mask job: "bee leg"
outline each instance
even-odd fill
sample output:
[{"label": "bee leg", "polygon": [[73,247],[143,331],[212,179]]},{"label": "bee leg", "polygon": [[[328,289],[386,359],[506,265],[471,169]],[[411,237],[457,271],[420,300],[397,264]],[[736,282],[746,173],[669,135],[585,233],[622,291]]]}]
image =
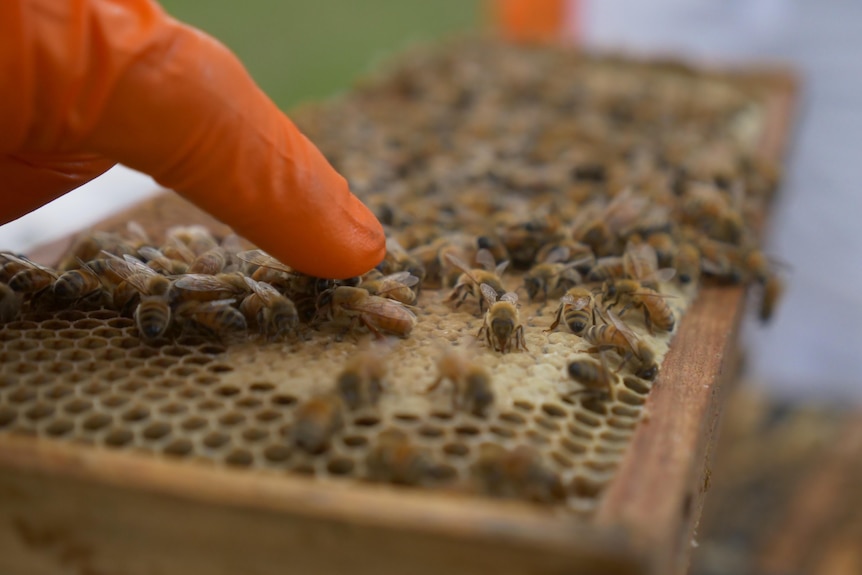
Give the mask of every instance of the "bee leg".
[{"label": "bee leg", "polygon": [[634,356],[634,354],[630,351],[624,355],[622,360],[618,367],[614,372],[614,374],[616,374],[620,372],[629,360],[630,361]]},{"label": "bee leg", "polygon": [[425,393],[429,393],[433,391],[438,388],[445,378],[443,374],[440,374],[435,380],[425,391]]},{"label": "bee leg", "polygon": [[517,327],[516,334],[516,347],[518,347],[524,351],[529,351],[527,347],[525,342],[524,329],[522,325]]},{"label": "bee leg", "polygon": [[386,338],[380,332],[380,331],[375,328],[367,319],[364,315],[359,315],[358,318],[375,336],[378,340],[382,340]]},{"label": "bee leg", "polygon": [[650,335],[654,335],[654,331],[651,319],[647,310],[646,306],[643,306],[644,323],[647,328]]}]

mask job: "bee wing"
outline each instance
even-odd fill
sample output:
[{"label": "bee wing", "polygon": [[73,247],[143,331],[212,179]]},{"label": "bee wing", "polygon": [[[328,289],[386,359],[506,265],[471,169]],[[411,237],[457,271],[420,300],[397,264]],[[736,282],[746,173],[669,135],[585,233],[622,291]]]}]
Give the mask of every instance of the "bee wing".
[{"label": "bee wing", "polygon": [[502,275],[505,271],[510,263],[509,260],[506,260],[497,265],[494,271],[497,276],[502,276]]},{"label": "bee wing", "polygon": [[133,220],[128,222],[126,228],[129,236],[139,243],[146,245],[152,244],[152,242],[144,227],[136,221]]},{"label": "bee wing", "polygon": [[571,251],[568,246],[562,245],[564,246],[558,246],[550,251],[545,258],[545,263],[554,263],[565,262],[570,257]]},{"label": "bee wing", "polygon": [[664,294],[656,292],[636,292],[630,295],[632,296],[645,297],[662,298],[667,299],[673,299],[679,296],[668,294]]},{"label": "bee wing", "polygon": [[188,303],[184,310],[187,313],[193,314],[214,311],[232,306],[235,302],[235,298],[224,298],[226,299],[213,300],[201,302],[196,301]]},{"label": "bee wing", "polygon": [[[500,301],[505,301],[513,304],[517,304],[519,299],[517,293],[511,292],[507,292],[500,297]],[[486,283],[482,285],[487,285]]]},{"label": "bee wing", "polygon": [[676,273],[676,268],[662,268],[655,271],[640,280],[643,281],[648,281],[665,282],[669,281],[675,277]]},{"label": "bee wing", "polygon": [[656,251],[650,244],[644,243],[633,243],[630,241],[626,247],[623,260],[626,273],[634,279],[642,280],[654,272],[658,269],[658,260]]},{"label": "bee wing", "polygon": [[186,274],[177,279],[174,283],[174,286],[180,289],[191,291],[223,291],[227,290],[234,291],[232,286],[227,284],[217,276],[205,274]]},{"label": "bee wing", "polygon": [[294,270],[288,266],[280,262],[262,250],[256,249],[237,253],[237,257],[242,261],[263,267],[269,268],[288,273],[294,273]]},{"label": "bee wing", "polygon": [[490,304],[496,303],[498,300],[498,295],[495,289],[486,283],[482,283],[480,286],[480,290],[486,301]]},{"label": "bee wing", "polygon": [[11,253],[5,252],[2,255],[8,260],[17,263],[26,267],[37,269],[50,275],[55,278],[59,276],[51,269],[41,265],[25,257],[19,257]]},{"label": "bee wing", "polygon": [[379,278],[385,282],[393,282],[401,285],[396,287],[404,286],[405,287],[412,287],[419,283],[419,278],[413,275],[408,271],[401,271]]},{"label": "bee wing", "polygon": [[162,257],[165,257],[163,253],[158,249],[154,247],[150,246],[141,246],[137,251],[139,256],[143,258],[148,261]]},{"label": "bee wing", "polygon": [[446,252],[444,256],[448,262],[468,276],[474,283],[478,284],[478,281],[472,273],[470,266],[463,260],[455,254],[450,252]]},{"label": "bee wing", "polygon": [[576,310],[580,310],[586,308],[589,304],[592,298],[588,296],[583,296],[576,298],[570,294],[566,294],[561,298],[561,302],[568,305]]},{"label": "bee wing", "polygon": [[599,312],[600,314],[604,313],[615,327],[624,337],[632,348],[632,349],[636,349],[638,342],[638,336],[630,329],[628,325],[611,310],[606,310],[603,312],[599,307]]},{"label": "bee wing", "polygon": [[494,271],[496,264],[493,254],[487,249],[483,248],[478,250],[475,257],[475,261],[481,265],[485,270],[490,271]]},{"label": "bee wing", "polygon": [[276,299],[282,297],[281,293],[271,285],[265,282],[259,282],[247,276],[242,276],[246,283],[256,295],[258,295],[265,303],[270,304]]}]

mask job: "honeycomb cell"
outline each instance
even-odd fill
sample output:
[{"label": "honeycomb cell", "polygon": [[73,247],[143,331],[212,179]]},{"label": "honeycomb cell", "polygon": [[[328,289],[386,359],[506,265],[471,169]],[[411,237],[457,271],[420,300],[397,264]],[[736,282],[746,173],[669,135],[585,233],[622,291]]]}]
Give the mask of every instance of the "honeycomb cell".
[{"label": "honeycomb cell", "polygon": [[19,340],[14,340],[6,344],[5,349],[13,351],[18,351],[22,352],[35,349],[39,346],[38,342],[28,339],[17,339]]},{"label": "honeycomb cell", "polygon": [[617,399],[621,402],[628,405],[637,406],[642,406],[645,402],[645,398],[627,389],[621,389],[617,395]]},{"label": "honeycomb cell", "polygon": [[243,439],[249,442],[258,442],[265,439],[269,436],[269,432],[264,429],[251,427],[243,430],[241,435]]},{"label": "honeycomb cell", "polygon": [[354,425],[367,428],[374,427],[380,424],[381,421],[380,418],[374,415],[364,415],[354,419]]},{"label": "honeycomb cell", "polygon": [[200,347],[198,351],[201,353],[209,355],[220,355],[226,352],[226,347],[219,345],[211,343],[206,343]]},{"label": "honeycomb cell", "polygon": [[198,375],[194,377],[194,382],[199,385],[203,386],[208,387],[220,381],[220,379],[214,376],[210,375]]},{"label": "honeycomb cell", "polygon": [[72,327],[79,330],[92,330],[96,328],[101,327],[102,323],[98,320],[93,318],[83,318],[72,323]]},{"label": "honeycomb cell", "polygon": [[271,399],[272,404],[278,406],[283,407],[287,407],[294,406],[298,401],[296,397],[288,394],[276,394]]},{"label": "honeycomb cell", "polygon": [[600,432],[598,436],[600,440],[612,443],[620,444],[624,444],[628,443],[631,439],[631,434],[616,432],[608,430]]},{"label": "honeycomb cell", "polygon": [[417,429],[417,433],[422,437],[433,439],[441,438],[445,435],[445,431],[443,428],[436,425],[428,424],[423,424]]},{"label": "honeycomb cell", "polygon": [[190,440],[183,438],[178,438],[170,441],[162,448],[162,452],[166,455],[178,457],[184,457],[190,454],[193,449],[193,445]]},{"label": "honeycomb cell", "polygon": [[517,432],[508,426],[493,425],[488,429],[491,433],[503,439],[509,439],[513,438],[517,436]]},{"label": "honeycomb cell", "polygon": [[[67,418],[58,418],[50,422],[45,428],[47,434],[53,437],[61,437],[66,435],[73,431],[74,427],[73,421]],[[2,423],[0,423],[0,427],[2,427]]]},{"label": "honeycomb cell", "polygon": [[239,394],[241,390],[237,387],[232,385],[223,385],[215,389],[215,393],[220,396],[227,398],[235,396]]},{"label": "honeycomb cell", "polygon": [[346,435],[341,439],[344,445],[350,448],[363,448],[367,446],[369,442],[368,438],[364,436],[360,435]]},{"label": "honeycomb cell", "polygon": [[69,340],[57,338],[50,338],[42,341],[42,348],[47,350],[58,351],[68,349],[74,346],[74,342]]},{"label": "honeycomb cell", "polygon": [[[78,328],[69,328],[57,332],[57,335],[65,339],[73,340],[77,340],[82,339],[88,336],[89,332],[87,330]],[[82,321],[88,321],[86,320],[79,320]]]},{"label": "honeycomb cell", "polygon": [[177,360],[175,358],[161,356],[155,357],[147,361],[147,365],[151,367],[144,369],[151,369],[159,373],[177,364]]},{"label": "honeycomb cell", "polygon": [[146,390],[142,395],[142,399],[150,403],[158,403],[162,401],[167,399],[170,395],[166,392],[161,390]]},{"label": "honeycomb cell", "polygon": [[233,427],[238,425],[244,422],[246,418],[243,414],[235,411],[231,411],[222,415],[218,419],[219,424],[228,427]]},{"label": "honeycomb cell", "polygon": [[17,374],[27,374],[35,372],[38,370],[38,365],[25,361],[21,361],[8,365],[7,371]]},{"label": "honeycomb cell", "polygon": [[193,355],[188,355],[184,357],[181,361],[185,364],[195,366],[204,366],[212,362],[214,358],[204,355],[197,354]]},{"label": "honeycomb cell", "polygon": [[91,409],[93,404],[90,400],[83,398],[77,398],[73,398],[63,406],[64,411],[72,415],[80,414]]},{"label": "honeycomb cell", "polygon": [[587,452],[588,448],[586,444],[582,443],[566,437],[562,437],[559,441],[561,447],[565,450],[575,455],[581,455]]},{"label": "honeycomb cell", "polygon": [[499,418],[502,423],[514,425],[518,426],[522,426],[527,423],[527,419],[522,415],[516,412],[505,412],[501,414],[500,413]]},{"label": "honeycomb cell", "polygon": [[650,383],[642,379],[632,376],[625,376],[622,381],[625,387],[640,395],[647,395],[651,388]]},{"label": "honeycomb cell", "polygon": [[567,430],[570,435],[576,438],[583,439],[588,441],[592,441],[593,437],[591,430],[591,428],[586,427],[581,424],[577,422],[572,422],[567,425]]},{"label": "honeycomb cell", "polygon": [[205,368],[209,371],[216,374],[220,374],[232,372],[235,369],[231,366],[226,364],[219,363],[215,364],[209,365]]},{"label": "honeycomb cell", "polygon": [[17,376],[5,375],[0,372],[0,390],[10,387],[16,384],[19,378]]},{"label": "honeycomb cell", "polygon": [[139,379],[129,379],[120,384],[119,389],[126,392],[133,394],[148,388],[148,385],[146,381]]},{"label": "honeycomb cell", "polygon": [[542,430],[548,432],[555,432],[559,430],[562,426],[559,422],[547,417],[539,416],[534,418],[534,422],[538,430]]},{"label": "honeycomb cell", "polygon": [[568,469],[574,467],[574,462],[566,455],[558,451],[555,451],[550,454],[551,459],[559,466]]},{"label": "honeycomb cell", "polygon": [[203,437],[202,441],[205,446],[211,449],[217,449],[223,447],[229,442],[230,438],[227,434],[216,431],[212,431]]},{"label": "honeycomb cell", "polygon": [[414,413],[402,412],[394,413],[393,417],[396,421],[402,424],[412,425],[418,423],[421,419],[419,415]]},{"label": "honeycomb cell", "polygon": [[76,349],[66,349],[61,351],[57,356],[59,360],[71,362],[80,362],[91,361],[93,358],[93,353],[89,351],[75,348]]},{"label": "honeycomb cell", "polygon": [[170,434],[172,430],[170,424],[161,421],[157,421],[149,424],[142,430],[141,434],[144,439],[154,441],[159,440]]},{"label": "honeycomb cell", "polygon": [[477,436],[481,434],[481,429],[475,425],[467,424],[457,425],[454,429],[455,433],[459,436],[464,437],[473,437]]},{"label": "honeycomb cell", "polygon": [[37,329],[39,325],[35,322],[26,320],[17,320],[9,322],[5,326],[7,330],[28,331],[33,331]]},{"label": "honeycomb cell", "polygon": [[454,414],[449,411],[434,411],[430,413],[431,418],[441,421],[449,421],[454,418]]},{"label": "honeycomb cell", "polygon": [[107,323],[110,327],[121,330],[130,328],[134,326],[134,320],[129,318],[121,317],[113,317],[115,318],[108,319]]},{"label": "honeycomb cell", "polygon": [[281,419],[282,415],[279,411],[274,410],[270,409],[265,409],[256,413],[255,417],[259,422],[266,423],[272,422]]},{"label": "honeycomb cell", "polygon": [[108,342],[105,338],[90,336],[84,338],[77,341],[76,346],[81,349],[87,349],[92,350],[104,348],[108,346]]},{"label": "honeycomb cell", "polygon": [[130,349],[127,353],[128,357],[137,358],[137,359],[146,360],[150,359],[159,355],[159,350],[148,347],[141,346]]},{"label": "honeycomb cell", "polygon": [[553,418],[565,418],[567,414],[567,411],[562,405],[554,403],[544,403],[541,407],[542,412]]},{"label": "honeycomb cell", "polygon": [[116,338],[120,338],[123,336],[123,332],[119,329],[111,327],[107,327],[103,326],[96,329],[92,332],[94,336],[106,340],[112,340]]},{"label": "honeycomb cell", "polygon": [[616,460],[594,459],[589,459],[583,464],[588,468],[594,470],[598,472],[609,472],[615,470],[618,464]]},{"label": "honeycomb cell", "polygon": [[240,397],[235,402],[236,407],[243,409],[256,409],[262,405],[262,401],[255,397]]},{"label": "honeycomb cell", "polygon": [[43,365],[44,370],[51,374],[57,375],[64,374],[68,374],[73,371],[75,367],[73,363],[66,361],[53,361]]},{"label": "honeycomb cell", "polygon": [[116,393],[112,393],[101,398],[101,404],[105,407],[110,409],[114,409],[122,406],[129,402],[130,399],[128,395]]},{"label": "honeycomb cell", "polygon": [[316,474],[314,466],[308,463],[301,463],[294,465],[291,469],[291,471],[298,474],[312,476]]},{"label": "honeycomb cell", "polygon": [[231,466],[247,467],[253,464],[254,458],[252,453],[247,450],[238,448],[231,451],[225,456],[225,463]]},{"label": "honeycomb cell", "polygon": [[150,414],[150,410],[142,404],[135,404],[122,413],[122,420],[132,423],[140,422],[148,418]]},{"label": "honeycomb cell", "polygon": [[18,415],[17,411],[8,406],[4,405],[0,405],[0,429],[6,428],[16,420]]},{"label": "honeycomb cell", "polygon": [[535,408],[534,404],[528,401],[524,400],[515,400],[512,405],[516,409],[523,412],[532,412]]},{"label": "honeycomb cell", "polygon": [[82,428],[87,431],[91,431],[91,432],[100,430],[108,426],[113,421],[111,416],[101,413],[93,413],[85,418],[82,424]]},{"label": "honeycomb cell", "polygon": [[93,359],[100,362],[118,362],[116,367],[122,367],[126,369],[130,369],[137,366],[133,361],[131,366],[129,365],[129,361],[126,357],[126,353],[124,350],[112,348],[105,348],[93,352]]},{"label": "honeycomb cell", "polygon": [[27,335],[28,338],[32,340],[42,341],[53,337],[58,332],[48,329],[40,329],[31,330]]},{"label": "honeycomb cell", "polygon": [[220,410],[225,406],[223,402],[211,399],[206,399],[197,404],[198,410],[202,412],[210,412]]},{"label": "honeycomb cell", "polygon": [[135,370],[134,369],[134,374],[138,377],[151,380],[159,378],[163,372],[163,370],[151,366],[145,365]]},{"label": "honeycomb cell", "polygon": [[64,319],[54,318],[45,321],[41,323],[41,327],[44,329],[52,330],[56,331],[68,328],[72,325],[70,322]]},{"label": "honeycomb cell", "polygon": [[22,387],[12,391],[6,396],[11,403],[18,404],[25,404],[34,400],[37,394],[35,390],[27,387]]},{"label": "honeycomb cell", "polygon": [[26,376],[22,376],[22,382],[26,385],[33,387],[39,387],[47,385],[55,381],[55,378],[49,375],[40,373],[35,373]]},{"label": "honeycomb cell", "polygon": [[539,430],[533,429],[529,429],[525,434],[528,440],[532,443],[538,445],[548,445],[551,441],[548,434]]},{"label": "honeycomb cell", "polygon": [[271,463],[282,463],[286,461],[290,458],[292,452],[290,448],[284,445],[273,444],[264,448],[263,455],[266,460]]},{"label": "honeycomb cell", "polygon": [[248,387],[251,392],[263,394],[272,392],[275,388],[275,385],[269,382],[263,381],[254,382]]},{"label": "honeycomb cell", "polygon": [[632,407],[620,405],[616,405],[611,408],[611,414],[623,417],[635,418],[639,418],[640,414],[640,409]]},{"label": "honeycomb cell", "polygon": [[172,389],[177,388],[183,386],[185,382],[181,379],[169,378],[161,379],[156,382],[159,387],[167,389]]},{"label": "honeycomb cell", "polygon": [[447,455],[455,457],[460,458],[466,457],[470,452],[469,446],[463,443],[457,442],[448,443],[443,446],[443,452]]},{"label": "honeycomb cell", "polygon": [[44,397],[53,401],[56,401],[70,395],[74,392],[74,388],[68,385],[62,384],[57,384],[45,390]]},{"label": "honeycomb cell", "polygon": [[141,345],[141,341],[138,338],[126,336],[121,336],[121,332],[117,332],[116,336],[109,338],[110,345],[115,348],[125,350],[134,349]]},{"label": "honeycomb cell", "polygon": [[329,473],[336,476],[342,476],[350,474],[353,470],[355,466],[353,460],[343,457],[335,457],[329,461],[326,468]]},{"label": "honeycomb cell", "polygon": [[636,428],[637,422],[632,420],[624,419],[617,417],[610,417],[607,421],[608,425],[619,430],[633,430]]},{"label": "honeycomb cell", "polygon": [[589,427],[597,427],[601,426],[602,420],[588,413],[584,412],[575,413],[574,418],[577,422]]},{"label": "honeycomb cell", "polygon": [[[178,397],[184,400],[192,400],[200,398],[204,396],[204,392],[201,390],[194,387],[185,387],[177,391]],[[214,407],[208,407],[204,409],[216,409],[222,406],[222,402],[214,400],[207,400],[213,402],[214,404],[218,404]]]},{"label": "honeycomb cell", "polygon": [[176,415],[184,413],[188,411],[188,408],[185,404],[176,402],[171,402],[160,407],[160,412],[166,415]]},{"label": "honeycomb cell", "polygon": [[0,365],[10,364],[11,363],[20,361],[23,358],[20,352],[8,350],[2,350],[0,353]]},{"label": "honeycomb cell", "polygon": [[121,447],[130,443],[134,437],[132,433],[128,430],[120,428],[116,428],[109,431],[104,438],[104,442],[108,445],[114,447]]},{"label": "honeycomb cell", "polygon": [[72,309],[65,309],[60,311],[56,315],[56,319],[65,322],[69,324],[72,322],[77,321],[86,317],[85,313],[81,311]]},{"label": "honeycomb cell", "polygon": [[187,355],[192,352],[187,347],[175,345],[168,345],[170,346],[165,346],[160,349],[161,354],[166,357],[181,358]]},{"label": "honeycomb cell", "polygon": [[172,367],[169,371],[169,373],[174,376],[180,378],[187,378],[197,373],[197,368],[192,366],[184,365],[183,364]]},{"label": "honeycomb cell", "polygon": [[116,311],[108,309],[98,309],[100,310],[95,310],[89,313],[88,316],[94,319],[105,321],[113,319],[118,317],[118,313]]}]

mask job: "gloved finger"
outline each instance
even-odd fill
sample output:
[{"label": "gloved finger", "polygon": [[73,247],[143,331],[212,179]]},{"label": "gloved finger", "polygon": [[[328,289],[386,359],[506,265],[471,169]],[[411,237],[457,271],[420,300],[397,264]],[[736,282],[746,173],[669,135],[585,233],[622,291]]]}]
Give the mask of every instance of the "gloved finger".
[{"label": "gloved finger", "polygon": [[502,36],[508,40],[517,41],[544,41],[560,39],[566,17],[567,0],[493,0],[492,6],[495,22]]},{"label": "gloved finger", "polygon": [[6,60],[13,80],[0,76],[0,93],[16,92],[12,99],[27,113],[0,119],[19,149],[59,150],[90,149],[153,176],[161,184],[179,192],[284,262],[301,271],[323,277],[346,277],[361,274],[381,261],[386,251],[382,228],[370,211],[350,193],[346,182],[328,163],[322,155],[258,88],[237,59],[217,41],[168,17],[155,3],[148,0],[128,0],[120,4],[107,0],[30,0],[26,2],[0,3],[0,44],[18,38],[20,58]]},{"label": "gloved finger", "polygon": [[3,197],[0,203],[0,226],[30,212],[100,175],[112,167],[115,163],[105,158],[94,154],[17,154],[0,157],[0,189]]}]

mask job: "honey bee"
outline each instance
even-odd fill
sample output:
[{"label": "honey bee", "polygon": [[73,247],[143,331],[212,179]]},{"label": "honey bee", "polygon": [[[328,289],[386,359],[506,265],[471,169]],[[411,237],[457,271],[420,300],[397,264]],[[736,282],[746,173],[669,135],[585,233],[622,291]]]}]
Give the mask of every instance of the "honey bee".
[{"label": "honey bee", "polygon": [[614,280],[624,277],[625,271],[622,257],[618,256],[607,256],[596,259],[596,263],[587,275],[587,281],[594,283],[598,283],[610,280]]},{"label": "honey bee", "polygon": [[130,238],[124,238],[117,234],[99,231],[82,234],[77,237],[60,262],[58,269],[62,271],[68,271],[79,267],[78,261],[88,261],[98,257],[104,251],[119,256],[127,254],[134,255],[138,248],[149,243],[146,233],[134,222],[129,223]]},{"label": "honey bee", "polygon": [[70,270],[61,274],[54,283],[52,289],[54,295],[58,300],[65,301],[70,301],[85,298],[103,289],[103,284],[98,274],[84,262],[79,262],[79,268]]},{"label": "honey bee", "polygon": [[10,253],[4,253],[3,256],[8,262],[4,269],[11,268],[10,273],[14,272],[8,281],[8,286],[18,293],[33,294],[51,287],[58,277],[56,273],[51,269],[31,261],[25,258],[16,256]]},{"label": "honey bee", "polygon": [[372,407],[376,406],[383,392],[383,380],[386,374],[386,370],[382,355],[379,350],[365,350],[352,356],[336,379],[336,389],[342,400],[349,409],[354,410],[364,406]]},{"label": "honey bee", "polygon": [[256,281],[244,275],[245,281],[252,292],[241,301],[240,310],[245,317],[249,325],[255,327],[264,335],[271,338],[285,336],[296,329],[298,322],[298,314],[294,303],[268,284]]},{"label": "honey bee", "polygon": [[476,245],[477,251],[483,249],[489,251],[496,261],[506,261],[510,259],[508,251],[499,237],[494,234],[488,234],[486,235],[478,236],[476,239]]},{"label": "honey bee", "polygon": [[[7,283],[15,275],[19,272],[29,267],[29,261],[23,261],[19,258],[8,252],[0,252],[0,281]],[[6,256],[12,256],[13,260]]]},{"label": "honey bee", "polygon": [[207,301],[245,297],[251,290],[245,276],[239,273],[223,273],[218,275],[195,274],[185,274],[174,281],[174,286],[177,290],[175,297],[177,302],[194,301]]},{"label": "honey bee", "polygon": [[257,249],[237,253],[237,258],[258,268],[251,273],[252,279],[269,284],[278,289],[285,292],[296,302],[308,298],[316,299],[322,293],[339,285],[354,285],[359,283],[358,278],[351,278],[344,280],[329,280],[312,276],[295,271],[263,251]]},{"label": "honey bee", "polygon": [[518,269],[527,269],[534,263],[536,254],[541,247],[547,244],[563,238],[564,232],[557,218],[548,217],[544,219],[537,219],[510,225],[501,230],[499,234],[500,240],[508,253],[514,266]]},{"label": "honey bee", "polygon": [[482,492],[493,497],[524,499],[538,503],[551,504],[565,499],[565,491],[559,477],[543,463],[540,453],[530,446],[520,445],[511,450],[494,443],[485,443],[480,446],[479,458],[474,467],[474,475]]},{"label": "honey bee", "polygon": [[701,271],[701,256],[700,251],[695,244],[689,242],[685,242],[680,244],[677,248],[673,258],[672,265],[677,271],[676,277],[680,283],[685,285],[698,283]]},{"label": "honey bee", "polygon": [[313,455],[321,453],[328,449],[332,439],[341,429],[344,424],[342,403],[339,398],[333,395],[319,395],[308,399],[297,407],[292,432],[292,441],[299,448],[308,453]]},{"label": "honey bee", "polygon": [[221,336],[236,332],[245,331],[248,325],[242,312],[233,307],[235,300],[231,298],[218,300],[199,301],[191,300],[180,303],[176,308],[176,316],[185,323],[216,336]]},{"label": "honey bee", "polygon": [[0,324],[4,324],[14,320],[21,311],[22,297],[5,283],[0,282]]},{"label": "honey bee", "polygon": [[189,265],[193,263],[196,257],[189,247],[175,238],[168,238],[167,242],[161,249],[162,254],[169,259]]},{"label": "honey bee", "polygon": [[373,270],[364,275],[359,287],[367,291],[372,295],[384,297],[395,300],[401,303],[408,305],[412,304],[416,299],[416,295],[411,288],[419,283],[419,278],[411,274],[407,271],[398,272],[384,276],[378,270]]},{"label": "honey bee", "polygon": [[562,297],[553,322],[545,332],[553,331],[562,321],[575,335],[581,335],[585,329],[595,323],[595,311],[593,307],[593,295],[591,291],[581,287],[576,287],[571,289]]},{"label": "honey bee", "polygon": [[126,255],[122,258],[111,255],[104,261],[111,270],[139,293],[140,302],[135,309],[133,316],[140,334],[144,339],[155,339],[166,333],[171,324],[172,317],[171,294],[173,285],[171,280],[159,274],[151,268],[130,255]]},{"label": "honey bee", "polygon": [[589,258],[567,262],[570,254],[569,247],[561,246],[548,254],[547,260],[532,267],[524,277],[524,287],[531,301],[535,299],[539,293],[543,294],[545,302],[549,296],[556,296],[580,283],[583,279],[576,268]]},{"label": "honey bee", "polygon": [[656,361],[654,352],[648,344],[636,336],[631,330],[613,311],[607,310],[605,313],[599,311],[600,315],[609,317],[611,323],[603,325],[593,325],[586,329],[582,337],[593,346],[588,350],[588,353],[597,353],[603,351],[614,350],[624,358],[617,372],[630,360],[635,359],[634,374],[638,377],[651,381],[657,377],[659,368]]},{"label": "honey bee", "polygon": [[764,323],[769,321],[773,317],[774,310],[778,303],[784,290],[784,285],[781,279],[776,275],[770,275],[763,284],[759,313],[759,319]]},{"label": "honey bee", "polygon": [[[629,308],[634,307],[642,309],[644,316],[644,324],[652,335],[654,326],[657,330],[669,332],[674,330],[675,318],[673,311],[664,299],[674,297],[663,294],[645,286],[637,280],[620,280],[613,283],[607,282],[604,287],[604,294],[603,299],[609,300],[608,309],[616,306],[622,300],[628,301],[617,314],[621,318]],[[615,298],[611,303],[610,298]]]},{"label": "honey bee", "polygon": [[406,271],[419,279],[419,285],[423,281],[426,275],[426,270],[422,263],[411,255],[394,237],[388,237],[386,241],[386,254],[383,261],[378,267],[378,270],[387,275],[403,271]]},{"label": "honey bee", "polygon": [[696,227],[711,239],[734,244],[739,243],[744,235],[745,225],[740,209],[743,196],[743,189],[739,186],[734,186],[729,194],[717,186],[702,183],[692,182],[687,188],[681,203],[681,220],[685,223]]},{"label": "honey bee", "polygon": [[479,286],[487,285],[495,291],[497,295],[494,300],[495,301],[506,292],[500,277],[508,265],[508,260],[496,265],[491,254],[486,250],[478,250],[476,257],[476,261],[485,267],[481,269],[470,269],[469,265],[455,255],[450,253],[446,256],[448,261],[462,272],[446,301],[450,302],[454,301],[456,309],[471,295],[478,300],[480,314],[484,309],[487,299]]},{"label": "honey bee", "polygon": [[710,275],[732,283],[739,283],[743,281],[745,273],[740,264],[736,262],[738,254],[736,246],[707,238],[703,236],[696,236],[697,247],[701,255],[701,270]]},{"label": "honey bee", "polygon": [[[648,243],[637,243],[630,240],[626,246],[623,257],[623,267],[625,275],[629,279],[637,280],[649,287],[656,288],[648,283],[657,280],[657,276],[663,277],[670,274],[670,271],[663,271],[659,275],[658,261],[657,254],[654,248]],[[672,270],[672,268],[663,268],[663,270]],[[660,281],[668,281],[663,279]]]},{"label": "honey bee", "polygon": [[179,275],[187,272],[188,268],[188,264],[183,261],[175,260],[166,256],[162,251],[150,246],[145,246],[138,249],[137,253],[146,263],[146,265],[156,272],[166,275]]},{"label": "honey bee", "polygon": [[433,466],[425,452],[411,443],[408,437],[403,431],[395,429],[388,429],[379,434],[377,441],[373,449],[366,458],[366,464],[370,480],[386,482],[401,485],[417,485],[421,483],[429,476]]},{"label": "honey bee", "polygon": [[166,235],[166,242],[179,242],[187,246],[196,256],[204,253],[218,246],[218,241],[205,226],[193,225],[195,226],[180,226],[169,229]]},{"label": "honey bee", "polygon": [[615,397],[613,382],[616,376],[612,373],[607,364],[604,353],[600,353],[600,363],[587,360],[577,360],[570,362],[567,366],[567,372],[570,378],[580,383],[584,389],[578,390],[569,395],[587,392],[593,394],[613,400]]},{"label": "honey bee", "polygon": [[649,235],[646,240],[656,253],[658,265],[662,267],[676,267],[674,264],[678,249],[672,235],[666,232],[657,232]]},{"label": "honey bee", "polygon": [[338,286],[321,294],[318,304],[318,309],[327,311],[330,319],[346,318],[350,320],[352,329],[358,322],[362,324],[379,338],[383,338],[381,331],[400,336],[405,338],[411,332],[417,321],[415,314],[399,302],[378,296],[371,295],[366,291],[360,288],[347,286]]},{"label": "honey bee", "polygon": [[437,361],[438,376],[425,393],[430,393],[439,387],[443,381],[447,379],[452,382],[453,387],[452,396],[452,407],[454,411],[462,410],[480,417],[485,417],[486,411],[493,405],[494,395],[490,373],[480,365],[471,361],[463,354],[451,349],[445,349]]},{"label": "honey bee", "polygon": [[223,248],[219,247],[213,247],[197,256],[187,268],[186,273],[193,274],[201,274],[214,275],[222,272],[227,264],[228,260],[227,254]]},{"label": "honey bee", "polygon": [[520,323],[517,305],[518,298],[516,293],[509,292],[504,294],[496,301],[497,293],[495,289],[487,284],[481,284],[480,289],[489,307],[486,313],[483,325],[477,334],[478,339],[484,338],[489,347],[501,353],[506,353],[514,342],[515,349],[521,349],[528,352],[524,339],[524,328]]},{"label": "honey bee", "polygon": [[549,243],[540,248],[535,257],[536,261],[543,262],[547,262],[551,253],[563,247],[568,248],[569,252],[568,256],[563,259],[574,260],[578,262],[574,269],[585,274],[596,264],[596,258],[591,249],[587,244],[568,239],[564,239],[556,242]]}]

